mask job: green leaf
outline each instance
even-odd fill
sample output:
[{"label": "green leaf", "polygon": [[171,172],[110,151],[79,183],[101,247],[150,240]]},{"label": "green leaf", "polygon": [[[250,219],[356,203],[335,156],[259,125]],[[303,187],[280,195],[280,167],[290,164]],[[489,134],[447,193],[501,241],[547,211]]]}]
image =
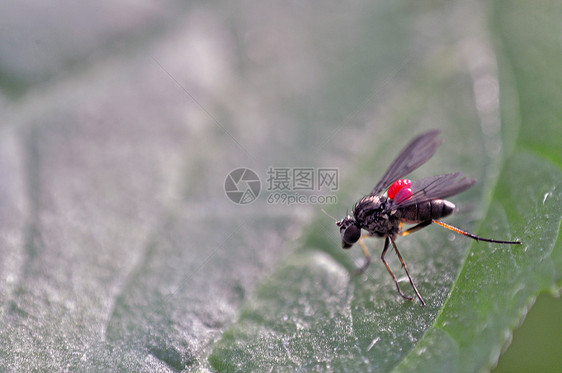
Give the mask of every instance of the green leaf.
[{"label": "green leaf", "polygon": [[[187,2],[168,0],[156,9],[116,2],[80,2],[63,8],[7,2],[0,6],[0,19],[6,30],[0,36],[0,259],[0,371],[294,371],[487,370],[540,290],[560,291],[562,262],[559,237],[562,157],[559,149],[561,97],[559,3],[496,2],[492,13],[485,3],[335,2],[312,6],[302,3]],[[337,229],[321,208],[340,219],[356,200],[371,189],[399,149],[415,135],[430,128],[441,128],[444,142],[432,160],[412,174],[414,178],[459,170],[480,181],[476,186],[452,199],[461,210],[446,221],[484,236],[523,240],[522,247],[482,244],[433,226],[396,242],[427,305],[402,300],[379,258],[382,241],[368,240],[374,261],[362,277],[349,275],[363,260],[361,249],[341,250]],[[336,205],[268,203],[269,167],[338,168],[339,184]],[[250,206],[233,204],[223,191],[227,174],[237,167],[250,167],[260,176],[262,193]],[[395,254],[386,257],[408,295],[412,293]]]},{"label": "green leaf", "polygon": [[[504,139],[517,139],[513,152],[509,142],[503,144],[505,161],[496,180],[486,216],[478,233],[485,237],[517,238],[524,242],[522,246],[472,243],[463,262],[462,255],[451,255],[452,242],[418,236],[417,244],[423,247],[426,258],[409,250],[403,250],[410,266],[417,275],[418,287],[429,301],[425,309],[392,296],[394,288],[381,269],[358,280],[345,277],[340,267],[349,268],[340,254],[334,253],[327,257],[320,253],[331,243],[316,236],[326,231],[317,223],[310,228],[310,239],[306,239],[269,281],[260,287],[255,300],[249,302],[238,320],[225,335],[210,357],[211,365],[220,370],[272,369],[276,368],[363,371],[436,371],[485,371],[496,362],[502,348],[539,293],[546,290],[559,291],[561,284],[560,243],[556,244],[560,229],[562,198],[562,179],[560,141],[562,134],[560,100],[561,70],[551,68],[558,64],[561,48],[551,36],[558,35],[560,8],[552,3],[538,7],[525,3],[499,2],[492,23],[498,29],[497,42],[500,66]],[[541,24],[531,30],[518,27],[530,14]],[[549,71],[554,75],[548,77],[540,72]],[[394,133],[405,133],[399,126]],[[306,257],[299,253],[311,251]],[[460,127],[464,124],[452,118]]]},{"label": "green leaf", "polygon": [[[547,290],[558,292],[561,286],[561,246],[559,240],[562,201],[560,189],[562,185],[560,139],[562,135],[562,111],[556,103],[562,96],[558,84],[562,82],[562,75],[559,69],[548,70],[554,74],[549,77],[535,73],[540,66],[555,66],[560,56],[560,47],[552,37],[562,31],[558,20],[561,9],[559,4],[550,3],[535,7],[528,3],[500,1],[496,5],[493,22],[497,29],[498,50],[504,53],[500,58],[500,71],[504,70],[502,86],[507,94],[502,95],[505,121],[516,120],[522,123],[516,148],[507,161],[494,193],[494,201],[486,218],[486,222],[509,221],[511,232],[521,232],[522,248],[502,247],[491,253],[474,244],[448,300],[426,336],[404,360],[396,371],[430,371],[434,368],[446,366],[449,371],[472,371],[486,369],[497,361],[501,349],[510,338],[511,332],[525,315],[539,293]],[[521,27],[527,17],[533,17],[541,26],[531,30]],[[483,225],[482,234],[495,234],[488,225]],[[442,342],[447,337],[451,342],[444,346]],[[509,113],[514,107],[520,110]]]}]

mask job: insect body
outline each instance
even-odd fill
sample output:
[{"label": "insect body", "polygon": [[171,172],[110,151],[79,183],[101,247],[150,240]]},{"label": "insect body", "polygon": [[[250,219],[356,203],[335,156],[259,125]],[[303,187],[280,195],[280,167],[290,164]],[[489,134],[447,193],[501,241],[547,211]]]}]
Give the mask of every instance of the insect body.
[{"label": "insect body", "polygon": [[[357,273],[363,273],[370,264],[370,254],[362,239],[361,230],[367,231],[369,236],[385,238],[381,259],[392,277],[400,295],[409,301],[414,299],[403,293],[395,276],[385,260],[385,255],[391,243],[407,275],[411,285],[417,297],[424,306],[425,304],[410,275],[403,259],[395,243],[395,237],[408,235],[433,223],[476,240],[504,244],[522,244],[518,241],[502,241],[480,237],[437,220],[452,214],[456,205],[444,199],[466,190],[475,183],[475,179],[466,178],[462,173],[445,174],[414,181],[402,178],[431,158],[441,141],[438,137],[440,131],[433,130],[419,136],[404,148],[369,195],[357,202],[353,209],[353,216],[348,216],[335,223],[340,229],[343,249],[349,249],[358,241],[366,257],[364,265],[358,269]],[[417,224],[403,232],[402,228],[403,223]]]}]

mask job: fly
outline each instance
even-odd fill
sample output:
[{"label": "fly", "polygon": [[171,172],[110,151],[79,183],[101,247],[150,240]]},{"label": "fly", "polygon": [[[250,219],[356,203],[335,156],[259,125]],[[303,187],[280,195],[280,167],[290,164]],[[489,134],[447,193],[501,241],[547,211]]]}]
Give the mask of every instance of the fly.
[{"label": "fly", "polygon": [[[395,283],[398,293],[407,300],[415,299],[404,294],[399,285],[398,280],[385,260],[385,256],[391,243],[415,293],[420,302],[425,306],[425,302],[419,292],[395,243],[396,236],[406,236],[434,223],[475,240],[503,244],[521,244],[521,241],[506,241],[483,238],[450,225],[438,220],[452,214],[456,206],[445,198],[461,193],[475,184],[476,180],[464,176],[461,172],[440,175],[413,181],[402,178],[426,162],[432,157],[440,143],[439,130],[433,130],[420,135],[407,145],[392,163],[370,194],[358,201],[353,208],[353,216],[349,215],[335,223],[340,229],[343,249],[349,249],[358,241],[366,257],[364,264],[355,271],[359,274],[363,273],[369,266],[371,259],[368,249],[363,241],[363,237],[380,237],[385,239],[381,259]],[[403,224],[416,224],[407,230],[402,230]],[[366,230],[368,234],[361,236],[361,230]]]}]

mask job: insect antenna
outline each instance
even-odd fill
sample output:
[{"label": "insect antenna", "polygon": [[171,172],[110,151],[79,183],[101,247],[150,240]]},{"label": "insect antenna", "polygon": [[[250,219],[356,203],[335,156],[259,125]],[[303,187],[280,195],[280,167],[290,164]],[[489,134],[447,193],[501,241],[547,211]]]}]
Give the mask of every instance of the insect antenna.
[{"label": "insect antenna", "polygon": [[331,218],[336,222],[338,222],[338,220],[329,214],[322,208],[321,211],[326,215]]}]

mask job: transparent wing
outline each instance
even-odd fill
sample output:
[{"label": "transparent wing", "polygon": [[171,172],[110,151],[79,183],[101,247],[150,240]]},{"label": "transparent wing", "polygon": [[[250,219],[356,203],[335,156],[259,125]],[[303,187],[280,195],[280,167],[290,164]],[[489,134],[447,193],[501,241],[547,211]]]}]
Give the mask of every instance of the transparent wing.
[{"label": "transparent wing", "polygon": [[442,140],[438,138],[440,130],[432,130],[420,135],[407,145],[392,163],[384,175],[371,192],[372,196],[380,193],[391,185],[395,181],[405,176],[423,164],[432,157]]},{"label": "transparent wing", "polygon": [[411,197],[393,206],[399,208],[416,204],[435,199],[443,199],[459,193],[471,187],[477,181],[474,179],[465,177],[463,173],[457,172],[459,173],[454,173],[439,175],[414,181],[413,180],[411,188],[413,192]]}]

